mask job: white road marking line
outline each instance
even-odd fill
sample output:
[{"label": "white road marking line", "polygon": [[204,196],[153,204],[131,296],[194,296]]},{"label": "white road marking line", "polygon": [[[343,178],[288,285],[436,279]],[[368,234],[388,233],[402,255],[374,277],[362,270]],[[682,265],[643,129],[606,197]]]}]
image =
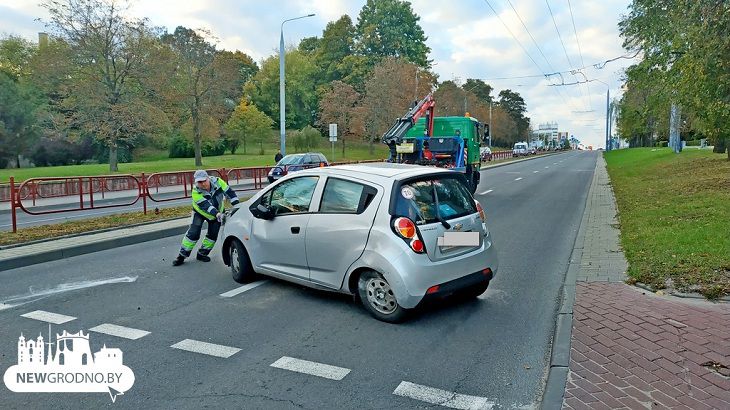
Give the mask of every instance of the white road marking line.
[{"label": "white road marking line", "polygon": [[517,181],[524,179],[521,177],[519,177],[514,180]]},{"label": "white road marking line", "polygon": [[556,162],[554,163],[553,164],[553,165],[557,165],[559,163]]},{"label": "white road marking line", "polygon": [[21,316],[27,318],[46,322],[56,324],[60,324],[68,322],[76,319],[76,317],[73,317],[55,313],[38,310],[21,315]]},{"label": "white road marking line", "polygon": [[229,298],[235,296],[248,290],[252,289],[268,282],[267,280],[258,281],[244,285],[224,293],[220,294],[221,297]]},{"label": "white road marking line", "polygon": [[101,333],[133,340],[135,340],[150,334],[150,332],[143,330],[126,327],[107,323],[104,323],[88,330],[96,332]]},{"label": "white road marking line", "polygon": [[12,308],[14,306],[8,304],[0,303],[0,311]]},{"label": "white road marking line", "polygon": [[325,378],[333,380],[342,380],[351,370],[349,369],[325,364],[284,356],[269,366]]},{"label": "white road marking line", "polygon": [[493,192],[493,190],[491,189],[488,190],[483,192],[478,195],[483,195]]},{"label": "white road marking line", "polygon": [[484,397],[474,396],[461,394],[408,382],[402,381],[394,391],[393,394],[433,404],[456,409],[492,409],[495,403]]},{"label": "white road marking line", "polygon": [[548,166],[543,167],[546,169],[547,169],[550,167]]},{"label": "white road marking line", "polygon": [[242,350],[238,348],[188,339],[186,339],[171,346],[170,347],[181,350],[213,356],[224,358],[227,358]]},{"label": "white road marking line", "polygon": [[539,173],[539,171],[535,170],[537,171],[533,171],[533,173]]}]

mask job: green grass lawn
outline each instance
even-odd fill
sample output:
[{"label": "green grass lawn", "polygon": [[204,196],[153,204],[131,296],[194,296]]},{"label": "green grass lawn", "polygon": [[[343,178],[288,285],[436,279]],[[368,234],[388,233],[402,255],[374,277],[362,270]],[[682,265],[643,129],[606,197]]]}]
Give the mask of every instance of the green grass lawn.
[{"label": "green grass lawn", "polygon": [[[0,183],[7,183],[11,175],[15,177],[16,182],[35,177],[56,177],[106,175],[110,173],[108,164],[90,164],[86,165],[79,165],[14,169],[0,169]],[[188,170],[196,169],[193,158],[178,158],[174,159],[166,158],[165,152],[150,150],[145,150],[140,157],[140,161],[119,164],[119,174],[132,174]],[[258,147],[249,147],[248,154],[224,155],[203,158],[203,167],[209,169],[216,168],[231,168],[274,165],[275,145],[266,147],[265,155],[258,155]],[[388,157],[387,147],[382,144],[375,144],[375,155],[371,155],[367,145],[347,145],[346,150],[346,157],[342,157],[341,145],[336,145],[334,160],[338,162],[374,159],[383,159]],[[332,154],[331,147],[323,145],[311,151],[323,153],[332,162]],[[288,153],[294,153],[293,148],[288,148]]]},{"label": "green grass lawn", "polygon": [[612,151],[604,154],[618,206],[621,229],[621,241],[630,266],[629,275],[633,279],[661,289],[670,284],[680,290],[696,290],[711,298],[730,294],[730,163],[725,155],[714,154],[708,150],[687,149],[678,155],[666,148],[658,149],[643,148]]}]

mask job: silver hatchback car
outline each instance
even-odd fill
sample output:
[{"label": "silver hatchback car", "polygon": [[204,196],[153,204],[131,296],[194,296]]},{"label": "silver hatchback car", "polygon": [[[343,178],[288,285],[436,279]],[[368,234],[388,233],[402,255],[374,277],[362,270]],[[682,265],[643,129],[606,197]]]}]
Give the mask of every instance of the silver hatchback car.
[{"label": "silver hatchback car", "polygon": [[456,293],[475,298],[486,290],[498,267],[497,256],[481,205],[471,196],[461,173],[424,166],[378,163],[315,168],[284,177],[236,208],[223,226],[223,261],[231,267],[234,281],[247,283],[260,273],[311,287],[355,295],[375,318],[388,322],[401,322],[415,308],[426,300]]}]

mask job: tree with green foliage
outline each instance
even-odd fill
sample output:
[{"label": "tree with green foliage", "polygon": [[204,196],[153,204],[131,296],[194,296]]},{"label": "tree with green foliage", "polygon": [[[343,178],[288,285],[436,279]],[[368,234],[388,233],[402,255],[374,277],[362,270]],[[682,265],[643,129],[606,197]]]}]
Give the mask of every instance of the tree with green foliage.
[{"label": "tree with green foliage", "polygon": [[517,130],[516,140],[522,140],[527,138],[527,133],[529,129],[530,119],[524,115],[526,111],[526,105],[524,100],[520,94],[509,89],[499,91],[499,106],[509,113],[516,124]]},{"label": "tree with green foliage", "polygon": [[322,129],[326,129],[330,123],[336,123],[338,126],[338,139],[341,143],[342,149],[342,156],[345,156],[346,141],[352,138],[356,134],[357,118],[356,108],[359,103],[361,96],[352,86],[341,81],[332,81],[320,99],[319,106],[319,124]]},{"label": "tree with green foliage", "polygon": [[32,146],[40,135],[38,116],[42,106],[40,97],[34,88],[24,81],[14,79],[4,71],[0,70],[0,118],[0,159],[11,157],[15,159],[17,167],[20,168],[20,155],[26,153],[28,148]]},{"label": "tree with green foliage", "polygon": [[383,57],[394,57],[403,59],[422,68],[430,68],[431,61],[427,59],[431,49],[426,45],[426,37],[419,23],[420,18],[413,10],[409,2],[398,0],[368,0],[359,13],[357,24],[355,28],[355,46],[358,54],[372,58],[376,62]]},{"label": "tree with green foliage", "polygon": [[[298,50],[291,50],[286,52],[285,64],[286,76],[286,124],[288,128],[300,128],[315,123],[318,102],[316,90],[318,82],[317,69],[312,57],[305,54]],[[244,95],[270,118],[279,118],[279,57],[275,55],[264,60],[260,69],[244,87]]]},{"label": "tree with green foliage", "polygon": [[[653,120],[657,118],[664,119],[670,117],[668,108],[672,104],[680,104],[683,113],[690,113],[694,130],[708,137],[717,146],[730,140],[730,38],[730,3],[716,0],[675,0],[668,6],[664,0],[632,0],[628,13],[618,25],[627,50],[642,52],[642,61],[627,70],[627,86],[636,90],[636,95],[643,95],[652,100],[653,109],[645,110],[640,107],[641,99],[622,98],[620,112],[625,114],[619,117],[619,128],[626,137],[632,137],[637,128],[637,122],[644,122],[649,129]],[[726,151],[730,161],[730,149]]]},{"label": "tree with green foliage", "polygon": [[470,79],[472,78],[466,80],[466,81],[462,88],[467,91],[473,93],[481,101],[487,104],[491,103],[493,100],[491,93],[494,90],[492,86],[486,83],[480,79]]},{"label": "tree with green foliage", "polygon": [[367,80],[365,87],[366,91],[357,114],[361,116],[359,122],[363,128],[363,133],[370,144],[370,153],[374,153],[373,145],[393,123],[395,119],[404,115],[415,102],[431,92],[435,79],[426,72],[420,74],[419,80],[416,85],[416,75],[417,66],[402,59],[387,57],[380,62],[373,70],[372,76]]},{"label": "tree with green foliage", "polygon": [[192,124],[195,155],[195,166],[202,167],[201,139],[201,127],[208,110],[212,105],[212,91],[218,83],[215,67],[216,50],[214,45],[208,42],[205,37],[208,33],[199,33],[194,30],[180,26],[171,34],[163,34],[162,39],[163,43],[168,44],[173,50],[177,58],[174,81],[177,91],[178,101],[185,109],[186,116],[190,118]]},{"label": "tree with green foliage", "polygon": [[273,122],[268,116],[258,109],[255,105],[250,104],[244,97],[236,108],[225,126],[227,133],[227,143],[233,155],[238,147],[242,143],[243,153],[247,154],[247,148],[246,144],[247,138],[251,138],[260,144],[260,149],[259,154],[263,154],[263,144],[271,135],[271,129]]},{"label": "tree with green foliage", "polygon": [[70,91],[64,102],[73,108],[73,116],[69,118],[69,127],[79,129],[94,136],[108,147],[110,172],[117,171],[117,150],[120,144],[128,143],[144,132],[149,123],[145,120],[148,112],[139,92],[139,79],[145,71],[146,44],[152,33],[145,20],[135,20],[124,17],[129,4],[125,1],[105,0],[45,0],[42,4],[51,16],[48,24],[55,34],[69,46],[74,71],[69,79]]},{"label": "tree with green foliage", "polygon": [[349,16],[345,14],[337,20],[328,23],[319,42],[315,58],[315,61],[321,72],[322,78],[322,82],[327,84],[333,81],[342,80],[349,72],[347,70],[348,64],[344,63],[345,58],[353,54],[354,40],[355,29]]}]

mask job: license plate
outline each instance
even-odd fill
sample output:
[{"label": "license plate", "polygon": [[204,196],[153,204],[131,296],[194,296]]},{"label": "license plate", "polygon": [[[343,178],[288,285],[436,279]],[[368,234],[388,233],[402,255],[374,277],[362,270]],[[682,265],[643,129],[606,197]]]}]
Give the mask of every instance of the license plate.
[{"label": "license plate", "polygon": [[399,153],[413,153],[414,151],[414,144],[412,143],[402,143],[404,144],[396,145],[396,152]]},{"label": "license plate", "polygon": [[445,232],[443,237],[437,238],[437,245],[441,247],[474,247],[479,245],[479,240],[480,232]]}]

